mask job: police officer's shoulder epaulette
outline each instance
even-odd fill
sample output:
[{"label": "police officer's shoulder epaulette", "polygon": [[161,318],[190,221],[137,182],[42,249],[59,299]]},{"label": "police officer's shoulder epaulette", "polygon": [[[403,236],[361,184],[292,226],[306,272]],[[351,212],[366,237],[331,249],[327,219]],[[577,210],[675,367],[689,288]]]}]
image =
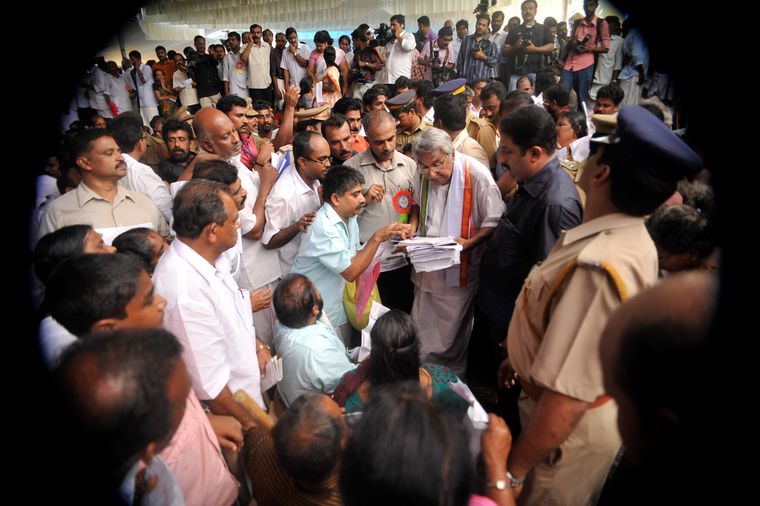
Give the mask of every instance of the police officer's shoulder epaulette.
[{"label": "police officer's shoulder epaulette", "polygon": [[628,299],[630,293],[627,287],[619,265],[618,265],[616,252],[616,234],[622,233],[620,229],[613,229],[611,230],[605,230],[595,236],[579,253],[577,259],[577,266],[581,268],[597,270],[606,274],[610,278],[622,302]]}]

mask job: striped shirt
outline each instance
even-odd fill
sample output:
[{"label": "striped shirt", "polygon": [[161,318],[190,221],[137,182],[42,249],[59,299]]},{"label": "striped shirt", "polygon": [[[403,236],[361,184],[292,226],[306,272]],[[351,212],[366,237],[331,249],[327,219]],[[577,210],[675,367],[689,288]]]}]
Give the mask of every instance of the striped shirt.
[{"label": "striped shirt", "polygon": [[493,79],[495,75],[495,68],[497,61],[498,53],[496,45],[489,41],[484,37],[481,39],[480,44],[485,40],[489,46],[488,50],[483,52],[487,55],[487,61],[483,61],[476,59],[472,56],[472,52],[479,43],[475,41],[475,34],[466,37],[463,41],[458,54],[457,63],[457,68],[460,76],[471,82],[476,79]]}]

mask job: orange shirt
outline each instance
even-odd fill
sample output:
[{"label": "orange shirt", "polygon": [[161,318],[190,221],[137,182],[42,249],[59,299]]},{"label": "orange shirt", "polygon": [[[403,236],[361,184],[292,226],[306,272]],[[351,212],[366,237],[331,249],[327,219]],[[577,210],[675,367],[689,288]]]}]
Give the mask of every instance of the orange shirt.
[{"label": "orange shirt", "polygon": [[360,153],[366,150],[369,146],[368,141],[362,135],[358,135],[354,137],[354,141],[352,149],[357,153]]}]

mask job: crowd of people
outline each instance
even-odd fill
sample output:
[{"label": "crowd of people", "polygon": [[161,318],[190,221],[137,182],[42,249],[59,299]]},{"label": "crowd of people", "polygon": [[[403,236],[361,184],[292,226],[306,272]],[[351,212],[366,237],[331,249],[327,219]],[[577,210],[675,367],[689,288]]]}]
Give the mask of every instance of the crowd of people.
[{"label": "crowd of people", "polygon": [[[614,504],[643,498],[635,483],[654,461],[661,465],[686,442],[673,435],[688,430],[695,414],[682,398],[681,377],[664,365],[674,356],[696,357],[679,363],[684,372],[696,368],[714,306],[717,249],[709,172],[693,148],[666,76],[649,67],[648,48],[634,20],[596,17],[597,0],[586,0],[580,20],[536,22],[537,1],[524,0],[519,17],[479,13],[471,35],[465,18],[434,31],[427,15],[417,19],[418,32],[407,31],[404,15],[393,15],[386,34],[361,25],[335,43],[327,30],[316,31],[313,51],[292,26],[277,34],[257,24],[208,47],[200,34],[181,54],[158,46],[152,62],[131,50],[128,63],[98,61],[79,83],[67,130],[37,181],[33,249],[40,317],[40,345],[93,459],[102,459],[106,483],[130,503],[203,504],[389,504]],[[373,323],[367,359],[357,360],[362,327],[345,307],[373,269],[378,301],[390,309]],[[397,240],[448,237],[462,249],[457,264],[420,271]],[[672,312],[660,311],[661,301],[676,297],[682,305]]]}]

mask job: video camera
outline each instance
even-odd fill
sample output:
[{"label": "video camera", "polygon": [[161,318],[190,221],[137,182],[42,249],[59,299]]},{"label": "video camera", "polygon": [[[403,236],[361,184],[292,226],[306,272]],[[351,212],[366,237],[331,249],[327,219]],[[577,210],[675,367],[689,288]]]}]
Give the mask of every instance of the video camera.
[{"label": "video camera", "polygon": [[395,35],[391,27],[385,24],[386,23],[381,23],[378,28],[374,30],[375,35],[375,39],[379,46],[384,46],[395,39]]},{"label": "video camera", "polygon": [[[489,4],[488,0],[480,0],[476,7],[473,11],[474,14],[488,14]],[[491,0],[490,5],[495,7],[496,3],[496,0]]]}]

